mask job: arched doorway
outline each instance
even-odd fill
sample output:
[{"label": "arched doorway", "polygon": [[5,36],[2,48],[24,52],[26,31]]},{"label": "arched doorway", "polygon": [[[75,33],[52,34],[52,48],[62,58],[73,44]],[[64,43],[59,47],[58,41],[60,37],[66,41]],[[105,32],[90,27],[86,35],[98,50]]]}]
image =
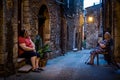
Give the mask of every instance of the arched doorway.
[{"label": "arched doorway", "polygon": [[38,16],[38,33],[41,37],[43,42],[43,44],[49,43],[50,41],[50,30],[49,17],[48,9],[47,9],[46,5],[42,5],[39,11]]}]

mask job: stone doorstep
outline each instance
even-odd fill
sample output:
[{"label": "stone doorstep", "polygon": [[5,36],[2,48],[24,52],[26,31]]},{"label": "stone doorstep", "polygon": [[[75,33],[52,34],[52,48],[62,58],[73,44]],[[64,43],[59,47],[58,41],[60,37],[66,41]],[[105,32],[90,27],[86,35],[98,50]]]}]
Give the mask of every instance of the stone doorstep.
[{"label": "stone doorstep", "polygon": [[17,70],[19,71],[17,72],[29,72],[32,68],[32,66],[30,65],[25,65]]},{"label": "stone doorstep", "polygon": [[18,58],[17,61],[19,63],[26,60],[24,59],[26,58]]},{"label": "stone doorstep", "polygon": [[26,64],[25,59],[26,58],[17,58],[17,67],[16,65],[17,69],[18,69]]}]

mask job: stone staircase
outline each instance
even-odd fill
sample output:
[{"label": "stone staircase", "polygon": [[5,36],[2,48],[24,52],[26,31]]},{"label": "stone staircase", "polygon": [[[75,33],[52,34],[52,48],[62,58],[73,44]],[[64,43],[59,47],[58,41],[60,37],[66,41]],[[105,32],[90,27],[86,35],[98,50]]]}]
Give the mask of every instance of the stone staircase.
[{"label": "stone staircase", "polygon": [[17,61],[17,68],[18,72],[25,72],[25,73],[30,71],[32,68],[32,66],[27,64],[26,65],[25,58],[18,58]]}]

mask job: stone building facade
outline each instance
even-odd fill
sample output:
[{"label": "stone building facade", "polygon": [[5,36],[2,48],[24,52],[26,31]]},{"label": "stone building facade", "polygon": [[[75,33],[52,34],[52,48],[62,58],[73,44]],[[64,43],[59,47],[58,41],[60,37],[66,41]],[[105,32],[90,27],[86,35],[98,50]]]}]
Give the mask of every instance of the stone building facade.
[{"label": "stone building facade", "polygon": [[103,26],[104,32],[107,31],[111,33],[114,43],[114,52],[115,60],[118,62],[120,62],[120,33],[119,35],[120,29],[120,15],[119,17],[120,11],[120,0],[102,0],[103,14]]},{"label": "stone building facade", "polygon": [[86,48],[88,49],[93,48],[97,46],[97,44],[99,37],[102,37],[102,14],[101,16],[102,12],[102,8],[101,4],[96,4],[98,5],[94,5],[89,7],[85,9],[85,22],[84,31],[86,39]]},{"label": "stone building facade", "polygon": [[83,22],[83,0],[64,0],[64,3],[66,3],[64,6],[65,13],[67,22],[67,31],[68,29],[67,36],[67,49],[70,50],[75,49],[75,48],[79,50],[81,49],[82,34]]},{"label": "stone building facade", "polygon": [[[32,33],[31,36],[32,40],[34,40],[35,36],[38,34],[42,37],[43,41],[44,44],[48,43],[49,44],[52,51],[49,57],[55,57],[65,53],[68,49],[69,45],[67,44],[68,42],[68,36],[69,32],[73,32],[73,31],[72,27],[71,29],[68,29],[68,25],[69,22],[68,16],[65,15],[68,13],[65,13],[65,8],[63,5],[65,4],[64,0],[0,0],[0,42],[0,76],[8,76],[6,75],[14,74],[17,70],[16,71],[18,52],[18,35],[21,29],[25,29],[24,28],[28,30]],[[69,38],[70,36],[69,40],[71,40],[71,44],[73,41],[71,35],[74,33],[70,33]],[[73,25],[75,21],[73,22],[71,19],[71,25]],[[76,26],[72,26],[73,28]],[[69,27],[70,28],[70,25]]]},{"label": "stone building facade", "polygon": [[62,20],[65,20],[66,21],[64,17],[62,17],[61,10],[60,10],[61,8],[56,1],[57,0],[1,0],[0,3],[0,24],[0,41],[1,39],[0,48],[0,76],[12,74],[16,72],[17,61],[18,53],[18,35],[20,30],[24,28],[28,30],[33,34],[31,36],[33,41],[35,36],[38,32],[41,37],[42,37],[43,41],[44,44],[48,43],[49,44],[52,51],[51,55],[54,57],[59,55],[61,54],[63,50],[65,45],[60,45],[65,43],[67,43],[62,40],[65,37],[62,37],[62,35],[66,35],[65,32],[62,32],[64,34],[61,34],[61,29],[65,28],[66,27],[64,21]]}]

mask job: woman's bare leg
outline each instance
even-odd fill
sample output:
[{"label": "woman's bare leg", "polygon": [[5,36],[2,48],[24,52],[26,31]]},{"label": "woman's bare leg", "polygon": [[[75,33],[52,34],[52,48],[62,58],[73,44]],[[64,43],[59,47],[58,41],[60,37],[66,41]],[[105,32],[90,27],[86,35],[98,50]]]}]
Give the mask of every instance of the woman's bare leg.
[{"label": "woman's bare leg", "polygon": [[36,69],[36,63],[35,59],[36,61],[36,56],[32,56],[34,57],[31,57],[32,69],[32,70]]},{"label": "woman's bare leg", "polygon": [[37,69],[38,67],[39,69],[39,64],[40,58],[36,58],[36,65],[35,63]]},{"label": "woman's bare leg", "polygon": [[93,64],[94,64],[94,62],[95,54],[91,54],[90,57],[90,63]]}]

